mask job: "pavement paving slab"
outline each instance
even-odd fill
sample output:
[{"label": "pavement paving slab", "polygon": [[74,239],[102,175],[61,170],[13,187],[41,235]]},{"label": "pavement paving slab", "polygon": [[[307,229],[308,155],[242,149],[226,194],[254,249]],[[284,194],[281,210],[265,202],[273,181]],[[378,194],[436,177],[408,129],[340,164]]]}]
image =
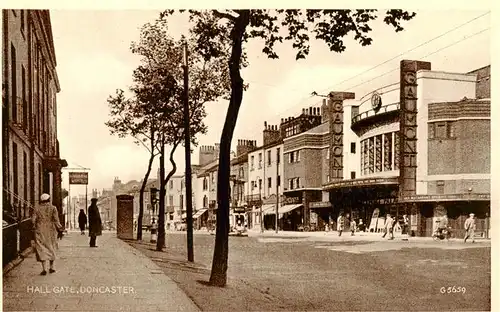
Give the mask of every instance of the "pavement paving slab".
[{"label": "pavement paving slab", "polygon": [[59,243],[58,258],[55,263],[56,273],[40,276],[41,266],[36,260],[34,254],[30,255],[16,267],[3,276],[3,311],[201,311],[196,305],[178,286],[173,280],[166,276],[158,266],[151,260],[125,242],[117,238],[114,232],[105,232],[98,240],[98,248],[89,248],[88,243],[88,237],[76,232],[69,232]]}]

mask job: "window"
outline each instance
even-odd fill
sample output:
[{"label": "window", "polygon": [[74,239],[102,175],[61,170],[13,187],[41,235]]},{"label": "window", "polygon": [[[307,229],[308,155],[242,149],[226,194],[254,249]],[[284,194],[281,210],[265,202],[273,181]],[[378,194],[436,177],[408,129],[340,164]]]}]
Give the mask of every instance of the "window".
[{"label": "window", "polygon": [[452,121],[453,122],[447,122],[447,137],[450,138],[455,138],[455,132],[456,134],[455,128],[456,122]]},{"label": "window", "polygon": [[180,208],[183,209],[184,207],[183,194],[180,194],[179,197]]},{"label": "window", "polygon": [[244,169],[245,168],[240,167],[239,172],[239,177],[243,179],[245,178]]},{"label": "window", "polygon": [[436,194],[444,194],[444,181],[437,181],[436,184]]},{"label": "window", "polygon": [[[23,191],[23,196],[25,201],[28,201],[28,165],[27,153],[25,152],[23,152],[23,176],[24,180]],[[26,211],[24,211],[24,216],[26,216]]]},{"label": "window", "polygon": [[298,150],[296,151],[290,152],[289,155],[289,163],[299,162],[300,160],[300,150]]},{"label": "window", "polygon": [[254,156],[251,156],[251,165],[250,163],[251,167],[251,170],[254,170]]},{"label": "window", "polygon": [[277,162],[279,165],[280,161],[280,148],[277,148]]},{"label": "window", "polygon": [[428,126],[428,138],[430,139],[434,139],[435,137],[435,123],[429,123]]},{"label": "window", "polygon": [[17,122],[17,82],[16,63],[17,65],[16,56],[16,51],[15,47],[11,44],[11,68],[12,90],[12,118],[14,122]]},{"label": "window", "polygon": [[292,153],[289,153],[289,163],[294,163],[294,152],[290,152]]},{"label": "window", "polygon": [[258,154],[259,158],[259,162],[258,167],[260,170],[262,167],[262,153],[260,153]]},{"label": "window", "polygon": [[259,190],[263,189],[262,188],[262,179],[259,179],[259,184],[258,182]]},{"label": "window", "polygon": [[173,189],[173,181],[171,181],[173,180],[169,181],[169,188],[172,189]]},{"label": "window", "polygon": [[301,187],[300,184],[300,179],[298,176],[296,179],[296,188],[300,188]]},{"label": "window", "polygon": [[436,138],[446,138],[446,124],[445,122],[441,122],[436,124],[436,133],[435,131]]},{"label": "window", "polygon": [[206,195],[204,195],[203,200],[203,207],[206,208],[208,207],[208,199]]},{"label": "window", "polygon": [[296,151],[296,162],[299,162],[300,160],[300,150]]},{"label": "window", "polygon": [[267,162],[268,166],[271,166],[271,150],[267,151]]},{"label": "window", "polygon": [[356,179],[356,172],[355,171],[351,171],[350,173],[351,177],[351,179]]},{"label": "window", "polygon": [[288,179],[289,189],[292,190],[293,188],[293,179]]},{"label": "window", "polygon": [[272,186],[272,178],[269,177],[268,180],[268,188],[271,188]]},{"label": "window", "polygon": [[23,64],[21,68],[22,70],[22,96],[21,95],[22,100],[22,104],[23,110],[22,109],[23,115],[23,125],[26,133],[28,130],[28,104],[26,98],[26,71],[24,67],[24,65]]},{"label": "window", "polygon": [[23,35],[24,37],[25,27],[25,17],[24,10],[20,10],[21,27],[21,32]]},{"label": "window", "polygon": [[173,195],[170,195],[169,198],[169,206],[172,207],[173,207]]},{"label": "window", "polygon": [[[18,166],[19,166],[18,161],[18,147],[16,143],[14,141],[13,143],[13,189],[14,195],[18,196],[18,181],[19,177]],[[13,201],[16,202],[17,202],[17,198]]]},{"label": "window", "polygon": [[208,181],[206,177],[204,177],[203,180],[203,190],[207,190],[208,188]]},{"label": "window", "polygon": [[173,213],[169,213],[169,219],[171,222],[174,218],[174,214]]},{"label": "window", "polygon": [[279,174],[277,177],[277,186],[280,187],[281,186],[281,182],[280,179],[281,181]]},{"label": "window", "polygon": [[351,142],[350,151],[351,153],[355,154],[356,152],[356,144],[355,142]]}]

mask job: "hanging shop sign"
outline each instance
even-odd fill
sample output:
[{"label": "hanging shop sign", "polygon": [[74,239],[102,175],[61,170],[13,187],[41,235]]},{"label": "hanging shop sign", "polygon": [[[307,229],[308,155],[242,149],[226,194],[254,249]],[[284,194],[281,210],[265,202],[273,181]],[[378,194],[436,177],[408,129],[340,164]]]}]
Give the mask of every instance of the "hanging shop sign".
[{"label": "hanging shop sign", "polygon": [[431,70],[431,63],[415,61],[403,60],[400,65],[400,128],[399,139],[400,137],[399,147],[400,187],[399,185],[400,196],[414,195],[416,192],[417,153],[417,71],[422,69]]},{"label": "hanging shop sign", "polygon": [[69,184],[73,184],[86,185],[88,184],[88,172],[69,172]]},{"label": "hanging shop sign", "polygon": [[421,195],[403,196],[403,202],[416,202],[437,201],[462,201],[485,200],[490,200],[490,194],[439,194],[435,195]]}]

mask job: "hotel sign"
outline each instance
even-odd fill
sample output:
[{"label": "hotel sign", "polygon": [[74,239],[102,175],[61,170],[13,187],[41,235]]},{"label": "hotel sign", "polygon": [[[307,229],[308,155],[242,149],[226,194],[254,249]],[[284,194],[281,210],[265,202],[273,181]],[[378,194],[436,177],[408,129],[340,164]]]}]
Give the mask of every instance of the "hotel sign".
[{"label": "hotel sign", "polygon": [[330,92],[328,101],[329,115],[329,123],[331,139],[330,142],[330,158],[329,162],[330,168],[330,179],[343,179],[343,99],[355,99],[355,93],[345,92]]},{"label": "hotel sign", "polygon": [[423,69],[431,70],[431,63],[425,62],[402,60],[400,66],[400,106],[399,159],[400,174],[399,181],[399,187],[400,197],[410,195],[414,195],[416,191],[417,152],[417,71]]},{"label": "hotel sign", "polygon": [[69,172],[69,184],[74,184],[87,185],[88,183],[88,172]]}]

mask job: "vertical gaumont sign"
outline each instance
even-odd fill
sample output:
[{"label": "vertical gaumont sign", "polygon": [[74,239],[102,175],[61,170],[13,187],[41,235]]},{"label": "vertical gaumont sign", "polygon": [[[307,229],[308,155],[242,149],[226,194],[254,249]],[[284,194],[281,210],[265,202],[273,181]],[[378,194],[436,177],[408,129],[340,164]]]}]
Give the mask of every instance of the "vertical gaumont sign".
[{"label": "vertical gaumont sign", "polygon": [[400,197],[412,195],[416,194],[417,151],[417,70],[431,70],[431,63],[418,61],[402,60],[400,66],[400,130],[399,155],[400,159],[399,164],[400,169],[399,186]]},{"label": "vertical gaumont sign", "polygon": [[329,105],[330,117],[329,119],[331,139],[330,148],[330,178],[333,180],[343,178],[343,106],[343,99],[354,99],[355,95],[354,93],[344,92],[332,92],[329,96]]},{"label": "vertical gaumont sign", "polygon": [[88,172],[69,172],[69,184],[74,184],[87,185],[88,183]]}]

